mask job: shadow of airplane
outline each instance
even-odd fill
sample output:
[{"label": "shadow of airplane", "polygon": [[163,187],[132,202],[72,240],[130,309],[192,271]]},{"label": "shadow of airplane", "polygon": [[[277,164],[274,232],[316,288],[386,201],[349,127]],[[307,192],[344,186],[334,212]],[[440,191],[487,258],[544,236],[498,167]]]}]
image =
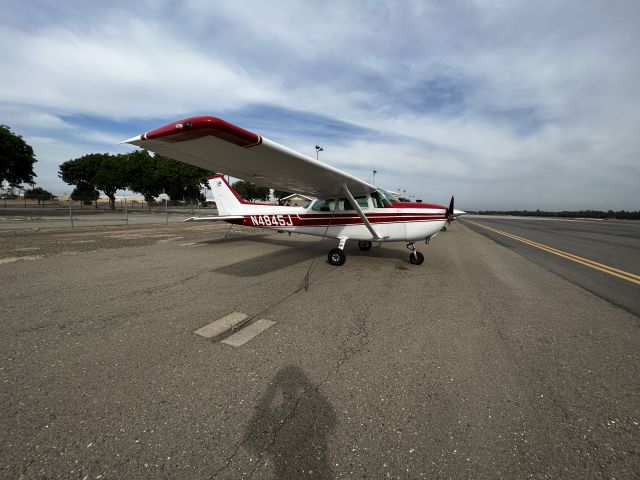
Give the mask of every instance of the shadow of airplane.
[{"label": "shadow of airplane", "polygon": [[[287,248],[223,266],[212,271],[236,276],[244,276],[248,277],[261,275],[307,261],[311,261],[315,256],[324,257],[328,251],[336,246],[335,239],[323,238],[315,242],[301,241],[274,234],[252,234],[250,235],[235,235],[226,239],[215,239],[197,242],[206,245],[214,245],[222,243],[251,242],[279,246]],[[365,252],[358,249],[355,240],[347,244],[346,250],[349,256],[360,257],[383,258],[397,259],[401,258],[397,250],[377,247]]]}]

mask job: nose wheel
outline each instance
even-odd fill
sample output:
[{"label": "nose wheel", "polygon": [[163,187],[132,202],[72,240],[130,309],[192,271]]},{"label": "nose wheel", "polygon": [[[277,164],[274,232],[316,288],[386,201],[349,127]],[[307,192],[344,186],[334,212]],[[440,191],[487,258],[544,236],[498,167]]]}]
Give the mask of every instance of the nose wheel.
[{"label": "nose wheel", "polygon": [[328,256],[328,260],[330,264],[336,266],[340,266],[344,264],[346,260],[346,255],[343,250],[339,249],[340,248],[336,248],[329,251]]},{"label": "nose wheel", "polygon": [[328,256],[328,262],[332,265],[336,266],[340,266],[344,264],[346,260],[346,255],[344,252],[344,248],[347,238],[341,237],[343,238],[339,238],[339,243],[338,248],[335,248],[329,251]]},{"label": "nose wheel", "polygon": [[416,250],[415,245],[414,243],[410,243],[406,245],[408,249],[412,250],[412,252],[409,256],[409,260],[411,264],[417,265],[421,265],[424,261],[424,255]]}]

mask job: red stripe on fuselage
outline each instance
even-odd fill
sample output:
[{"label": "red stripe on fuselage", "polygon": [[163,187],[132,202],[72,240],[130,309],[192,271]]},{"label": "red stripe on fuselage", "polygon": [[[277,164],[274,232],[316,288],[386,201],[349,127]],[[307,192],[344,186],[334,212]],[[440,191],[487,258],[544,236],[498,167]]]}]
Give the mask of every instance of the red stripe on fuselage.
[{"label": "red stripe on fuselage", "polygon": [[[362,221],[358,215],[348,214],[337,214],[332,217],[327,215],[291,214],[260,214],[256,215],[245,215],[243,219],[236,222],[249,226],[265,227],[269,228],[274,227],[288,227],[325,226],[329,225],[334,226],[363,225]],[[420,222],[442,221],[448,219],[445,214],[393,213],[386,214],[370,213],[365,216],[373,224],[409,223]]]},{"label": "red stripe on fuselage", "polygon": [[423,209],[421,208],[436,209],[440,209],[447,210],[447,207],[435,204],[431,204],[419,202],[403,202],[397,201],[392,203],[390,207],[385,208],[416,208]]},{"label": "red stripe on fuselage", "polygon": [[[383,216],[371,215],[367,215],[366,217],[372,225],[381,224],[400,223],[423,222],[447,220],[445,216],[433,215],[387,215]],[[347,225],[363,225],[362,220],[357,215],[352,217],[334,217],[332,220],[330,217],[312,218],[314,217],[300,218],[300,226]]]}]

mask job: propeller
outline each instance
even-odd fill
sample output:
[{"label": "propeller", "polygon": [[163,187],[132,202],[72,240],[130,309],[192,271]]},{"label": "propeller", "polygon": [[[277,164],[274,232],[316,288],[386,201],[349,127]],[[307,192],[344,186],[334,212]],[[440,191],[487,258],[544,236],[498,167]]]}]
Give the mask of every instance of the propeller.
[{"label": "propeller", "polygon": [[449,207],[447,210],[448,224],[450,225],[452,220],[456,219],[455,218],[454,213],[454,196],[452,196],[451,199]]}]

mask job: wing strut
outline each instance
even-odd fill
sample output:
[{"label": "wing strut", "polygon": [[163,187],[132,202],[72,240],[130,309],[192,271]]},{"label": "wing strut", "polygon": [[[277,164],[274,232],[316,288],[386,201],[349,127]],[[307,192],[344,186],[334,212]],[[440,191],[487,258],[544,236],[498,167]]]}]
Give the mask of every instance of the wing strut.
[{"label": "wing strut", "polygon": [[381,238],[378,234],[374,229],[362,210],[355,200],[345,182],[342,186],[342,190],[349,201],[351,205],[373,236],[374,239],[379,239]]}]

